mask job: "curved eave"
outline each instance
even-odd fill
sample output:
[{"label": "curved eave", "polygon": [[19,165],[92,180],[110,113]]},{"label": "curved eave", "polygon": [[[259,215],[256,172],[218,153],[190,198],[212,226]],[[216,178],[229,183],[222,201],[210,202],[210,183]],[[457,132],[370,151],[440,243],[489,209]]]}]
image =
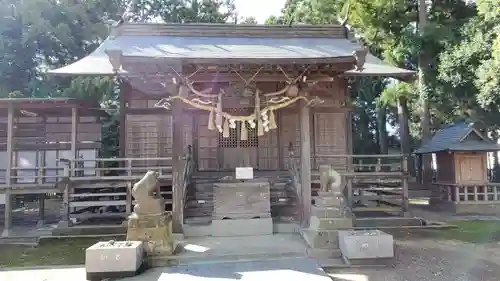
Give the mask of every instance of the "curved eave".
[{"label": "curved eave", "polygon": [[411,81],[415,79],[417,72],[392,66],[385,63],[381,60],[370,54],[368,54],[363,68],[361,71],[355,70],[350,70],[345,72],[344,76],[375,76],[396,78],[405,81]]},{"label": "curved eave", "polygon": [[[213,36],[209,37],[197,36],[184,37],[174,36],[121,35],[116,37],[106,39],[98,49],[75,63],[56,69],[48,71],[47,74],[54,75],[76,75],[93,76],[128,75],[126,61],[140,59],[160,59],[177,63],[220,64],[323,64],[345,62],[354,63],[353,52],[361,47],[357,44],[346,39],[332,38],[313,38],[301,37],[277,38]],[[414,72],[387,65],[375,57],[368,55],[363,71],[350,70],[344,74],[348,76],[368,75],[373,76],[408,77],[414,76]],[[124,68],[115,73],[106,53],[106,50],[121,51]]]}]

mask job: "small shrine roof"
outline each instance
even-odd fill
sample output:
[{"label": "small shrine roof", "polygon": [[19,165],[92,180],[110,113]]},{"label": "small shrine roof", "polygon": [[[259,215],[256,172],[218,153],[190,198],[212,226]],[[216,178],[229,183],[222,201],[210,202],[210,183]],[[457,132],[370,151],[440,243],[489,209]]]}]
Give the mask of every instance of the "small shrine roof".
[{"label": "small shrine roof", "polygon": [[[47,72],[56,75],[111,75],[115,74],[106,51],[120,51],[123,58],[142,58],[167,59],[182,63],[204,63],[215,64],[219,63],[282,64],[324,64],[342,61],[354,62],[353,52],[362,48],[359,44],[346,38],[346,29],[340,25],[317,26],[309,25],[288,26],[278,25],[253,25],[213,24],[137,24],[127,23],[111,29],[110,36],[93,52],[75,63]],[[352,75],[398,76],[403,77],[413,76],[415,72],[388,65],[368,53],[363,70],[359,71],[352,70],[345,74]],[[122,74],[127,74],[126,68],[121,70]]]},{"label": "small shrine roof", "polygon": [[453,152],[481,152],[500,151],[500,144],[493,143],[482,135],[474,126],[475,124],[471,122],[460,122],[441,129],[425,144],[415,151],[416,154],[425,154],[448,151]]}]

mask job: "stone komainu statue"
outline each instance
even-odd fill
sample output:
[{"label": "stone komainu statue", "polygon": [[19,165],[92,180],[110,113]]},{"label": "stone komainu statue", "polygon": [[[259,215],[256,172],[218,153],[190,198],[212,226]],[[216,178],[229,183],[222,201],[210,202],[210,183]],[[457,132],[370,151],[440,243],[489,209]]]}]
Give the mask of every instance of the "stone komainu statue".
[{"label": "stone komainu statue", "polygon": [[139,214],[157,213],[163,211],[163,206],[162,199],[160,191],[160,184],[158,179],[159,175],[156,171],[148,171],[140,181],[134,184],[132,190],[132,194],[136,201],[137,202],[134,208],[134,213]]}]

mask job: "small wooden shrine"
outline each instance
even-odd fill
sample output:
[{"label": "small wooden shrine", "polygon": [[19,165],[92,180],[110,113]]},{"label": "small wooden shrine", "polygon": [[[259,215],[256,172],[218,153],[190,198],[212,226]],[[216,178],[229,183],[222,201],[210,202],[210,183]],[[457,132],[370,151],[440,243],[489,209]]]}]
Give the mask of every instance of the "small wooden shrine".
[{"label": "small wooden shrine", "polygon": [[[484,213],[486,209],[481,210],[479,204],[487,203],[492,204],[496,204],[500,202],[499,192],[496,185],[490,182],[488,174],[488,152],[495,152],[500,151],[500,145],[492,142],[478,130],[476,124],[469,122],[462,122],[445,127],[438,131],[431,139],[415,152],[417,155],[426,154],[434,154],[436,162],[436,173],[434,183],[434,199],[439,199],[438,202],[453,203],[457,212],[473,212]],[[462,204],[461,208],[456,204]],[[467,208],[462,206],[467,204]]]}]

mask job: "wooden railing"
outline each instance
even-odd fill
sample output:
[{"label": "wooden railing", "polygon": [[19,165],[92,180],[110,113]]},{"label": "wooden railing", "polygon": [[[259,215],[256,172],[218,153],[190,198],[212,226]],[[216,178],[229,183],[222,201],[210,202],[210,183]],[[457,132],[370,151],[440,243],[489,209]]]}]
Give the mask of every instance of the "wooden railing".
[{"label": "wooden railing", "polygon": [[184,202],[183,206],[186,206],[188,194],[188,188],[192,182],[192,178],[194,173],[195,167],[195,162],[193,157],[192,146],[188,144],[187,152],[185,156],[184,157],[184,167],[183,178],[183,202]]},{"label": "wooden railing", "polygon": [[[297,206],[301,206],[302,203],[300,194],[301,190],[300,175],[295,156],[294,149],[292,142],[290,142],[288,148],[287,171],[289,175],[290,179],[290,185],[294,194],[294,195],[297,199]],[[298,210],[296,210],[299,215],[298,220],[301,221],[302,219],[302,213]]]},{"label": "wooden railing", "polygon": [[500,183],[488,183],[466,184],[461,184],[441,183],[437,182],[432,184],[437,188],[437,196],[440,200],[457,203],[477,203],[495,201],[500,201]]},{"label": "wooden railing", "polygon": [[389,154],[385,155],[321,155],[313,157],[314,166],[316,171],[320,165],[330,165],[340,173],[349,174],[366,175],[385,174],[389,175],[393,174],[396,175],[402,172],[408,172],[403,168],[406,166],[407,156],[396,154]]},{"label": "wooden railing", "polygon": [[[149,170],[158,171],[160,179],[172,179],[172,157],[161,157],[159,158],[99,158],[90,160],[82,159],[69,160],[67,159],[59,159],[58,167],[12,167],[10,178],[13,187],[19,186],[28,187],[32,185],[38,186],[43,185],[53,185],[67,177],[73,181],[92,180],[135,180],[139,179]],[[6,183],[7,173],[7,169],[0,169],[0,187]]]}]

